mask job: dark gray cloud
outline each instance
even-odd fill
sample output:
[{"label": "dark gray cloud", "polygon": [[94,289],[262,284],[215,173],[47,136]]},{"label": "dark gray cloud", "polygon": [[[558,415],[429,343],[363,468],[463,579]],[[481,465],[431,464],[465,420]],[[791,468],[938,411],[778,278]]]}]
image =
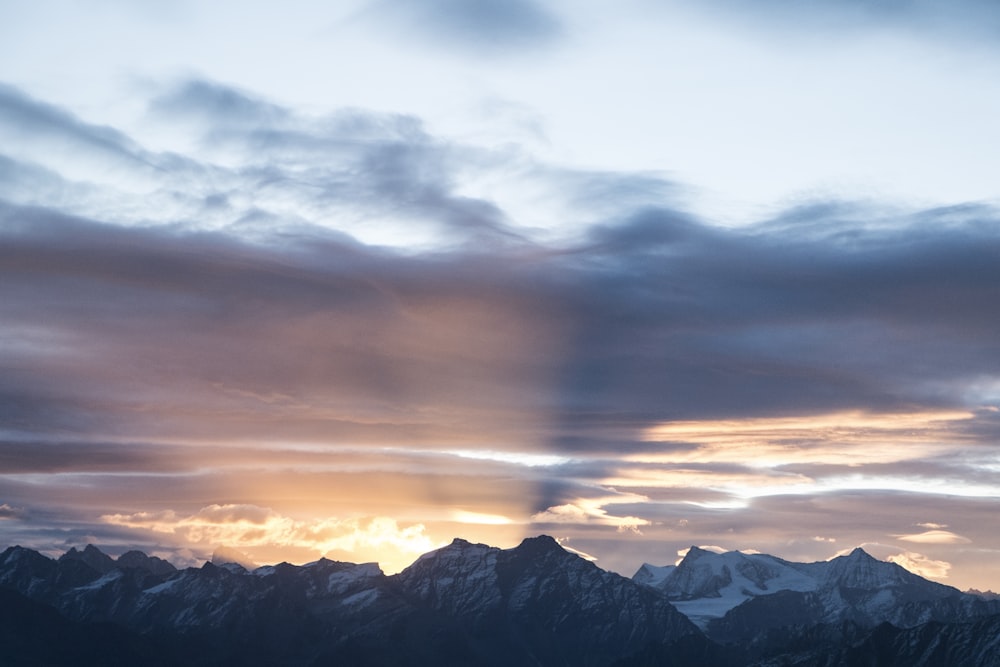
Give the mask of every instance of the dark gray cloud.
[{"label": "dark gray cloud", "polygon": [[995,218],[996,211],[979,210],[958,225],[936,225],[940,212],[930,211],[899,221],[890,229],[869,231],[863,222],[842,222],[834,227],[848,238],[839,244],[826,233],[774,231],[767,226],[730,231],[714,229],[671,211],[648,211],[593,231],[594,244],[578,260],[587,270],[576,274],[581,289],[572,295],[578,362],[566,364],[567,400],[593,416],[593,410],[659,412],[659,416],[784,410],[789,412],[864,406],[885,408],[917,400],[949,402],[946,386],[970,375],[996,373],[999,356],[994,336],[1000,322],[988,303],[997,297],[999,238],[982,223]]},{"label": "dark gray cloud", "polygon": [[0,450],[0,471],[7,474],[78,472],[140,472],[154,469],[163,471],[192,470],[190,462],[176,456],[178,452],[159,446],[139,443],[117,444],[94,442],[66,442],[20,441],[5,439]]},{"label": "dark gray cloud", "polygon": [[[431,405],[456,400],[458,405],[517,409],[560,422],[549,443],[556,447],[628,445],[627,429],[668,419],[735,415],[790,414],[851,408],[892,409],[915,405],[963,405],[979,399],[954,392],[965,382],[1000,374],[999,322],[992,305],[1000,296],[1000,243],[986,209],[957,226],[935,227],[938,212],[919,213],[890,230],[870,232],[859,226],[848,245],[802,235],[790,239],[765,227],[723,231],[670,211],[646,211],[595,229],[586,243],[552,250],[525,243],[483,254],[468,248],[417,256],[366,246],[318,229],[286,230],[262,243],[249,243],[227,233],[117,227],[40,209],[5,206],[3,220],[4,319],[21,346],[2,389],[20,398],[6,403],[9,419],[49,421],[57,405],[95,405],[165,392],[188,396],[194,382],[224,403],[255,404],[278,415],[318,394],[344,399],[350,393],[377,414],[387,403]],[[275,403],[253,397],[277,392],[287,398]],[[95,377],[105,378],[96,391],[82,388]],[[217,387],[232,387],[246,395],[228,395]],[[18,332],[39,332],[37,343]],[[44,409],[33,397],[48,396]]]}]

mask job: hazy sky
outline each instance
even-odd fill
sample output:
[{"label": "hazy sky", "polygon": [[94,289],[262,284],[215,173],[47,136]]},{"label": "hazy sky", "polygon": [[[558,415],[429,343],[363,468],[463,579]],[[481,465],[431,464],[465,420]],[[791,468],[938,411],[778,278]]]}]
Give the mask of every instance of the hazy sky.
[{"label": "hazy sky", "polygon": [[456,536],[505,547],[542,532],[628,576],[644,561],[667,565],[689,544],[768,552],[793,560],[823,560],[857,547],[959,588],[1000,588],[1000,91],[1000,8],[993,1],[741,0],[212,2],[0,0],[0,546],[18,543],[54,553],[91,541],[113,552],[135,547],[192,564],[225,544],[259,561],[378,560],[391,572]]}]

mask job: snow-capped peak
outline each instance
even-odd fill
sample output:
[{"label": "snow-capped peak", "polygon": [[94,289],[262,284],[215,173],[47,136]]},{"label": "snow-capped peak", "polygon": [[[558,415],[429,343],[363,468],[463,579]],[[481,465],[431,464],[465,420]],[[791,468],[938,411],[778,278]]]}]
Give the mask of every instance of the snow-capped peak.
[{"label": "snow-capped peak", "polygon": [[824,587],[838,586],[848,588],[875,590],[893,586],[909,584],[931,583],[916,575],[909,572],[897,564],[877,560],[858,546],[848,555],[836,557],[826,563],[821,580]]},{"label": "snow-capped peak", "polygon": [[660,586],[665,579],[677,568],[673,565],[663,566],[656,566],[644,562],[632,577],[632,580],[637,583],[656,588]]},{"label": "snow-capped peak", "polygon": [[664,592],[676,607],[704,629],[712,619],[721,618],[742,603],[779,592],[816,593],[831,608],[826,611],[833,617],[848,603],[844,590],[865,591],[868,596],[885,590],[878,603],[865,603],[868,607],[889,604],[902,599],[932,599],[958,592],[948,587],[924,579],[893,563],[877,560],[859,547],[848,554],[824,562],[806,563],[793,563],[765,554],[747,554],[737,551],[719,553],[692,547],[678,566],[671,569],[643,565],[633,579]]},{"label": "snow-capped peak", "polygon": [[[793,564],[765,554],[747,554],[737,551],[718,553],[692,546],[679,565],[657,568],[644,566],[635,576],[644,575],[636,580],[651,586],[665,593],[675,606],[697,624],[704,626],[710,619],[721,617],[731,609],[751,598],[772,593],[779,590],[810,591],[819,587],[819,581],[800,570]],[[652,582],[640,581],[645,578]]]}]

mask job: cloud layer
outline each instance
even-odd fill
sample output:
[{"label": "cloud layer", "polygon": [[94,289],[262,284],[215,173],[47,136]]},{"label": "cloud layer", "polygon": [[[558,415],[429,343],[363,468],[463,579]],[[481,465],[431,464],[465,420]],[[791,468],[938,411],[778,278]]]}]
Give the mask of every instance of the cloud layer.
[{"label": "cloud layer", "polygon": [[[973,561],[1000,548],[981,520],[1000,494],[1000,336],[1000,211],[978,204],[908,211],[846,201],[818,201],[736,227],[716,226],[685,209],[680,186],[644,173],[591,172],[554,165],[519,151],[439,139],[415,117],[351,109],[311,116],[217,83],[194,80],[151,96],[149,118],[181,136],[176,153],[149,148],[119,129],[89,123],[11,87],[0,88],[0,133],[11,140],[0,160],[0,532],[50,549],[91,536],[120,544],[141,538],[164,548],[205,549],[220,541],[249,551],[270,544],[312,553],[358,553],[388,544],[402,558],[458,534],[495,542],[549,529],[611,566],[627,569],[642,560],[667,562],[680,546],[710,541],[728,548],[787,549],[783,557],[828,557],[844,546],[889,539],[921,544],[928,554],[903,554],[945,576],[948,562]],[[536,192],[530,208],[508,192]],[[572,222],[540,229],[544,216]]]}]

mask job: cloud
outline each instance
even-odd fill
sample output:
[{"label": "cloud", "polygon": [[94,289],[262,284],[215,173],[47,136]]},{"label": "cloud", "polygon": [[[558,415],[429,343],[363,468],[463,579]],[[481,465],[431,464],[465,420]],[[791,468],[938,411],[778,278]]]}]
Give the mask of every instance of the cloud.
[{"label": "cloud", "polygon": [[6,503],[0,504],[0,520],[9,520],[20,519],[23,515],[23,510],[19,508],[13,507]]},{"label": "cloud", "polygon": [[[476,392],[446,390],[467,377],[493,381],[492,391],[544,391],[544,401],[566,415],[566,429],[550,442],[579,444],[569,436],[599,409],[631,413],[642,422],[652,421],[665,404],[696,417],[711,404],[763,411],[798,404],[800,410],[822,402],[889,403],[932,398],[940,381],[959,382],[969,364],[951,355],[976,356],[978,314],[942,322],[902,314],[894,321],[891,299],[877,319],[843,313],[843,337],[835,339],[799,322],[820,316],[795,291],[794,279],[759,284],[759,307],[747,301],[741,315],[727,314],[731,289],[744,281],[738,272],[723,280],[728,267],[704,276],[701,234],[721,236],[722,247],[740,240],[686,221],[683,233],[652,218],[623,235],[608,227],[594,236],[599,245],[556,256],[525,247],[489,257],[460,253],[410,257],[354,243],[319,229],[275,233],[270,249],[228,234],[119,228],[40,209],[10,207],[5,210],[8,276],[33,292],[10,293],[11,308],[18,304],[23,345],[41,355],[40,340],[56,340],[61,353],[44,352],[50,364],[86,351],[95,362],[107,353],[155,368],[189,368],[219,390],[217,397],[234,406],[238,397],[283,395],[286,409],[296,404],[295,376],[318,378],[316,359],[329,367],[328,378],[355,379],[351,392],[386,394],[432,374],[445,393],[466,403]],[[668,249],[677,254],[673,276],[651,266],[648,281],[701,285],[697,300],[676,300],[635,279],[630,267],[642,268]],[[900,364],[874,360],[883,344],[870,336],[884,327],[907,329],[914,335],[890,351]],[[254,376],[257,366],[277,369],[278,390]],[[88,302],[105,320],[88,319],[72,305]],[[785,323],[772,319],[772,302],[786,302]],[[706,319],[704,326],[675,330],[674,322]],[[167,331],[180,345],[158,345],[157,336]],[[53,306],[44,315],[29,306],[43,299]],[[925,325],[944,335],[922,342]],[[806,353],[796,337],[811,339],[815,351]],[[964,298],[978,299],[972,275]],[[916,368],[924,368],[923,397],[913,392],[921,383]],[[116,334],[103,324],[130,323]],[[74,276],[76,283],[66,291],[62,276]],[[820,460],[831,460],[829,449],[816,449]],[[434,339],[450,343],[443,350],[430,347]],[[307,357],[314,370],[297,373]],[[599,427],[589,433],[599,443],[604,438]],[[833,358],[838,372],[823,371]],[[22,398],[32,382],[18,384]],[[853,350],[838,348],[853,337]],[[792,396],[782,379],[797,387]],[[787,454],[807,456],[801,447]],[[840,456],[851,457],[848,442]],[[125,377],[107,384],[112,391]],[[835,318],[825,329],[842,326]],[[901,363],[920,357],[920,365]]]},{"label": "cloud", "polygon": [[109,524],[173,535],[187,544],[210,546],[220,545],[238,549],[257,547],[294,547],[307,549],[326,555],[339,553],[358,554],[382,554],[391,567],[400,565],[396,562],[400,556],[413,558],[438,546],[425,533],[422,523],[401,527],[393,518],[381,517],[336,519],[296,520],[267,508],[246,504],[212,504],[191,515],[182,515],[172,510],[103,515],[100,519]]},{"label": "cloud", "polygon": [[189,120],[200,122],[216,136],[228,127],[231,131],[237,128],[242,131],[293,126],[295,121],[292,113],[280,106],[259,98],[250,93],[202,79],[186,80],[161,94],[150,102],[150,111],[163,122],[175,122]]},{"label": "cloud", "polygon": [[886,560],[897,564],[911,572],[927,578],[936,579],[943,579],[947,578],[951,569],[951,563],[945,561],[933,559],[921,554],[907,551],[901,553],[888,556]]},{"label": "cloud", "polygon": [[492,525],[505,525],[515,523],[510,518],[502,515],[477,512],[471,512],[464,510],[454,509],[448,512],[448,518],[458,523],[469,524]]},{"label": "cloud", "polygon": [[[61,178],[77,182],[70,184],[77,199],[95,196],[91,183],[111,189],[133,189],[149,194],[170,170],[183,166],[193,167],[177,155],[161,154],[147,150],[125,133],[113,127],[90,123],[59,107],[31,97],[19,89],[0,82],[0,138],[3,142],[3,160],[15,160],[32,173],[22,175],[19,185],[31,195],[37,186],[22,179],[37,179],[51,191]],[[56,199],[75,204],[81,203],[68,201],[63,192]]]},{"label": "cloud", "polygon": [[961,536],[949,531],[937,529],[938,530],[929,530],[921,533],[913,534],[893,535],[897,539],[910,542],[930,544],[964,544],[971,543],[971,539]]},{"label": "cloud", "polygon": [[785,32],[804,32],[848,36],[866,30],[874,32],[889,30],[952,41],[965,39],[990,40],[1000,27],[1000,12],[995,4],[986,0],[961,0],[943,5],[932,0],[821,0],[817,2],[801,3],[794,0],[765,0],[761,2],[748,3],[743,0],[711,0],[707,2],[692,3],[697,9],[712,11],[723,19],[749,23],[761,28],[768,27]]},{"label": "cloud", "polygon": [[88,150],[92,153],[105,154],[124,159],[141,161],[138,157],[138,146],[124,134],[114,128],[86,123],[56,106],[33,99],[16,88],[6,84],[0,84],[0,128],[5,136],[14,137],[21,134],[28,146],[37,146],[39,142],[52,141],[56,144]]},{"label": "cloud", "polygon": [[239,565],[249,571],[256,569],[259,565],[251,560],[244,554],[238,550],[224,546],[220,546],[213,551],[211,561],[214,564],[234,563]]},{"label": "cloud", "polygon": [[159,446],[139,443],[123,444],[90,441],[85,444],[78,442],[48,442],[5,440],[0,448],[0,468],[7,474],[75,472],[99,471],[110,472],[143,471],[154,469],[162,471],[173,470],[190,470],[190,465],[171,456],[167,449]]},{"label": "cloud", "polygon": [[615,527],[619,532],[630,531],[641,535],[641,527],[651,525],[651,521],[635,516],[616,516],[609,513],[604,506],[639,501],[644,499],[633,495],[622,494],[615,496],[605,495],[599,498],[580,498],[575,502],[550,507],[531,516],[531,522],[539,524],[562,524],[581,525],[592,524]]},{"label": "cloud", "polygon": [[[4,534],[51,544],[99,530],[115,538],[253,542],[276,536],[295,549],[374,549],[381,529],[372,520],[306,519],[318,504],[326,516],[398,516],[385,535],[399,535],[428,516],[423,533],[406,534],[397,551],[442,525],[517,531],[546,522],[591,540],[577,545],[614,563],[613,529],[638,530],[662,553],[721,534],[741,548],[771,548],[749,538],[765,535],[817,557],[816,525],[839,544],[858,543],[925,521],[924,541],[945,528],[991,549],[986,508],[997,493],[996,315],[1000,213],[984,204],[902,212],[870,204],[819,202],[736,228],[718,227],[684,209],[671,185],[646,174],[586,173],[436,137],[416,117],[351,110],[307,116],[218,84],[195,81],[167,92],[152,105],[160,119],[193,139],[175,154],[160,152],[8,90],[5,132],[36,110],[50,120],[24,134],[23,153],[0,160],[0,173],[17,175],[0,204],[0,445],[0,495],[9,506],[49,512],[37,527],[7,521]],[[526,179],[576,226],[535,231],[504,198],[473,187],[494,178],[506,184]],[[45,149],[55,140],[71,146],[74,160],[147,160],[142,184],[87,182]],[[133,513],[152,507],[173,507],[171,515]],[[259,509],[221,503],[238,498]],[[300,505],[283,504],[292,488]]]},{"label": "cloud", "polygon": [[469,53],[492,56],[516,56],[525,49],[533,50],[552,44],[562,33],[561,20],[542,3],[531,0],[430,0],[419,3],[411,3],[400,0],[384,0],[372,4],[361,16],[394,26],[402,34],[416,32],[428,43],[446,44]]},{"label": "cloud", "polygon": [[325,227],[328,234],[349,234],[366,241],[413,247],[450,234],[449,242],[509,242],[519,237],[504,213],[493,201],[458,194],[461,176],[479,161],[494,161],[487,151],[459,150],[426,134],[418,118],[348,109],[317,115],[299,113],[231,87],[195,78],[166,89],[149,103],[151,115],[171,138],[169,152],[144,147],[121,131],[88,123],[66,111],[31,98],[12,87],[0,88],[0,136],[10,135],[0,167],[17,175],[17,187],[1,188],[15,204],[61,206],[61,212],[128,226],[156,224],[193,229],[237,229],[244,237],[282,227]]},{"label": "cloud", "polygon": [[[852,466],[875,463],[889,463],[910,459],[921,459],[948,451],[955,446],[948,442],[954,433],[975,416],[971,411],[938,410],[929,412],[871,413],[855,411],[826,414],[811,414],[792,417],[772,417],[713,421],[669,422],[650,428],[643,437],[649,441],[693,443],[697,448],[666,453],[632,455],[633,460],[668,463],[752,460],[751,466],[772,467],[796,463],[846,464]],[[879,442],[879,447],[858,447],[862,444],[870,445]]]}]

